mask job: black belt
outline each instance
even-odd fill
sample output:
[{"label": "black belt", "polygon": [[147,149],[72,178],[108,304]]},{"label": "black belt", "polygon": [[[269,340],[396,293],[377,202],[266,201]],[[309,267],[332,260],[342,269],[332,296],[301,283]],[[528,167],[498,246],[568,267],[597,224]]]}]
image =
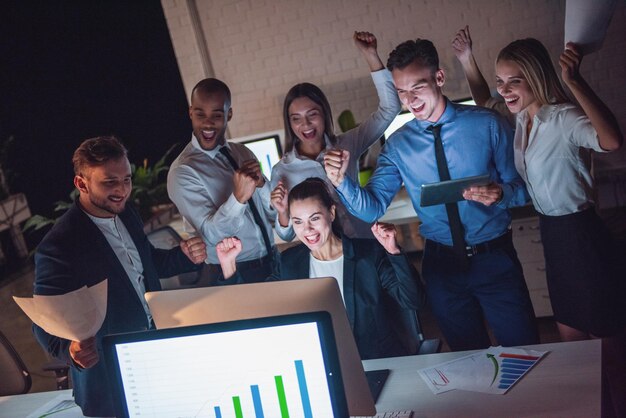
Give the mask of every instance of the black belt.
[{"label": "black belt", "polygon": [[[472,257],[475,255],[488,253],[494,250],[504,248],[512,245],[512,233],[510,228],[506,233],[494,239],[473,245],[466,246],[466,253],[467,257]],[[426,246],[429,251],[433,251],[441,253],[456,254],[453,246],[444,245],[432,240],[426,240]]]}]

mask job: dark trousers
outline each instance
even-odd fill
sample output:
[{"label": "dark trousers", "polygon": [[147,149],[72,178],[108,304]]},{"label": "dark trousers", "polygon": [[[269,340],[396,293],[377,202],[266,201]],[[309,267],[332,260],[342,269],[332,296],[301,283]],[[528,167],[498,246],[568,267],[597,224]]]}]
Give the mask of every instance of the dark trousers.
[{"label": "dark trousers", "polygon": [[461,267],[449,248],[427,240],[422,263],[422,275],[426,283],[428,296],[434,313],[451,350],[455,351],[488,348],[491,344],[485,324],[486,319],[499,345],[513,346],[539,343],[538,333],[534,313],[520,263],[511,242],[475,255],[469,258],[469,267]]}]

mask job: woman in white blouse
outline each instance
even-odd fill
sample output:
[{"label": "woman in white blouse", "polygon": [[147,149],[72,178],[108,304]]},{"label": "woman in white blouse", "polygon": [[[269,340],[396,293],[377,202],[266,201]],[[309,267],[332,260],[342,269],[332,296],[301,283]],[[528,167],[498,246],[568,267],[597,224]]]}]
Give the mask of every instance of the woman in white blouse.
[{"label": "woman in white blouse", "polygon": [[606,152],[618,149],[623,141],[623,136],[613,114],[592,90],[579,73],[579,68],[582,57],[574,44],[568,43],[559,60],[562,80],[578,101],[579,106],[570,102],[559,80],[547,50],[539,41],[530,38],[514,41],[500,51],[496,61],[496,80],[498,92],[504,99],[508,109],[517,116],[514,145],[516,168],[525,181],[535,208],[540,213],[540,228],[546,262],[546,272],[553,310],[562,339],[567,341],[614,335],[624,328],[622,304],[620,288],[624,286],[624,277],[619,277],[616,267],[618,263],[610,235],[594,210],[593,183],[588,164],[583,157],[582,149]]},{"label": "woman in white blouse", "polygon": [[[414,354],[395,329],[403,322],[405,317],[421,307],[425,296],[417,273],[397,244],[394,225],[377,223],[371,229],[376,239],[351,239],[341,234],[336,217],[336,206],[324,181],[318,178],[309,178],[294,187],[288,197],[289,214],[296,234],[301,243],[284,251],[281,255],[280,272],[269,277],[265,280],[287,280],[323,277],[334,277],[338,282],[348,318],[362,359],[386,357]],[[234,236],[223,240],[215,246],[225,279],[219,284],[238,284],[243,282],[237,270],[235,260],[242,248],[241,242]]]},{"label": "woman in white blouse", "polygon": [[[358,157],[378,140],[399,112],[401,107],[390,73],[385,69],[377,51],[377,41],[375,36],[368,32],[355,32],[353,37],[355,44],[368,64],[379,99],[378,109],[357,127],[347,132],[335,136],[333,118],[329,102],[320,88],[310,83],[303,83],[293,86],[284,98],[283,115],[285,128],[286,152],[282,159],[273,167],[271,177],[273,196],[284,196],[296,185],[310,177],[316,177],[325,180],[329,185],[323,165],[323,158],[325,151],[336,147],[348,150],[356,158],[352,158],[346,175],[356,180],[358,176]],[[349,214],[331,187],[334,199],[337,204],[338,217],[346,235],[353,238],[371,238],[370,225]],[[276,208],[279,213],[275,226],[277,234],[284,240],[291,241],[295,236],[286,212],[286,208]]]}]

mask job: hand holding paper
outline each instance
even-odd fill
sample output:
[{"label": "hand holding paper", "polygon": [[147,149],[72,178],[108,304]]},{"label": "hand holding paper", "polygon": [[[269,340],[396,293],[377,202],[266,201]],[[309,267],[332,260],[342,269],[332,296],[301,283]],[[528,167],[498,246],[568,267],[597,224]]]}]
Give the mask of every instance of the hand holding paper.
[{"label": "hand holding paper", "polygon": [[31,298],[25,298],[13,297],[15,301],[31,320],[51,335],[74,341],[84,341],[95,335],[102,325],[106,314],[107,298],[107,278],[99,283],[89,288],[85,286],[77,290],[61,295],[49,296],[35,295]]}]

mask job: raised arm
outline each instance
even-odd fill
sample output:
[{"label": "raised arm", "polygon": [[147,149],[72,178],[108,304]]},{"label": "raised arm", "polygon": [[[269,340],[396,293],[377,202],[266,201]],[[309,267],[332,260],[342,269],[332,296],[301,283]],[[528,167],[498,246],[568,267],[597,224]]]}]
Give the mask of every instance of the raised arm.
[{"label": "raised arm", "polygon": [[355,31],[353,37],[354,42],[356,46],[362,54],[369,67],[371,72],[379,71],[385,68],[378,54],[377,47],[377,39],[372,33],[363,31]]},{"label": "raised arm", "polygon": [[384,66],[377,52],[377,41],[375,36],[368,32],[355,32],[353,37],[355,44],[368,64],[373,82],[376,89],[379,101],[377,110],[372,113],[355,128],[338,136],[339,147],[350,150],[357,158],[379,139],[401,109],[401,105],[390,72]]},{"label": "raised arm", "polygon": [[[225,201],[216,201],[215,196],[211,194],[195,172],[186,166],[180,166],[170,170],[168,177],[168,192],[171,199],[185,219],[190,222],[202,237],[205,243],[210,246],[214,246],[224,237],[237,235],[244,224],[247,197],[251,196],[255,189],[255,181],[247,177],[235,174],[233,181],[234,185],[233,193],[228,196]],[[241,183],[245,181],[246,187],[242,186],[237,190],[237,182]]]},{"label": "raised arm", "polygon": [[328,177],[335,187],[339,196],[350,213],[362,220],[369,222],[374,222],[383,215],[390,203],[401,187],[402,180],[397,168],[388,154],[389,147],[385,146],[379,158],[377,167],[365,188],[361,188],[355,180],[345,175],[350,156],[345,150],[337,149],[328,151],[324,158],[325,169]]},{"label": "raised arm", "polygon": [[419,276],[408,260],[405,254],[401,252],[396,240],[396,230],[394,225],[383,223],[377,223],[372,226],[372,231],[375,237],[385,250],[386,255],[378,259],[377,264],[377,269],[379,278],[381,285],[389,295],[395,299],[399,305],[406,309],[419,309],[425,299],[425,294],[420,285]]},{"label": "raised arm", "polygon": [[559,61],[563,81],[570,90],[591,122],[598,135],[599,144],[601,148],[607,151],[613,151],[619,149],[623,142],[623,136],[618,123],[614,115],[610,110],[595,93],[583,78],[579,71],[580,64],[583,56],[578,50],[575,44],[569,42],[560,57]]},{"label": "raised arm", "polygon": [[472,48],[472,40],[470,35],[469,26],[466,26],[457,32],[452,42],[452,47],[457,58],[461,64],[469,86],[472,97],[479,106],[486,106],[488,101],[491,97],[490,89],[479,68],[473,55]]}]

